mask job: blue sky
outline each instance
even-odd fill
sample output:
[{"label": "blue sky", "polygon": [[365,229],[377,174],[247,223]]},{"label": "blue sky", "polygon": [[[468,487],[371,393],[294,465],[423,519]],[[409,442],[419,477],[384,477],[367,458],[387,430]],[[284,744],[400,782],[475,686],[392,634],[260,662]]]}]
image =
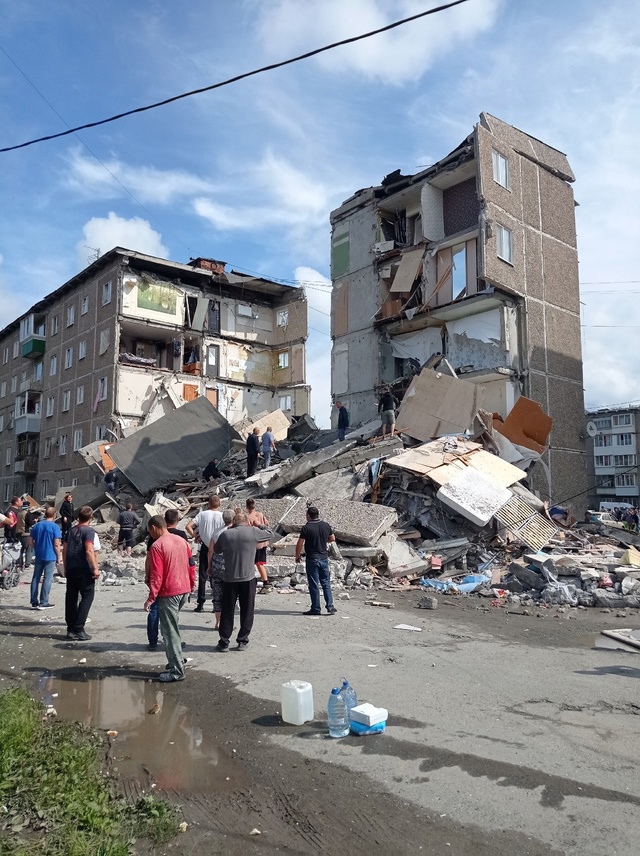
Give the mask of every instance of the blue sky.
[{"label": "blue sky", "polygon": [[[640,25],[636,0],[604,4],[599,0],[471,0],[457,8],[313,59],[93,130],[0,155],[0,328],[85,266],[94,247],[104,252],[117,244],[182,261],[199,254],[224,259],[236,268],[308,285],[309,315],[308,378],[313,387],[312,412],[322,424],[329,416],[329,211],[359,188],[376,184],[396,167],[411,173],[445,155],[469,133],[483,109],[565,151],[575,172],[583,311],[586,404],[601,406],[640,398],[640,373],[635,369],[638,332],[640,281],[640,171],[635,154],[640,126]],[[9,145],[177,94],[378,26],[439,4],[430,0],[213,0],[182,3],[112,0],[104,5],[73,0],[0,0],[0,79],[0,146]]]}]

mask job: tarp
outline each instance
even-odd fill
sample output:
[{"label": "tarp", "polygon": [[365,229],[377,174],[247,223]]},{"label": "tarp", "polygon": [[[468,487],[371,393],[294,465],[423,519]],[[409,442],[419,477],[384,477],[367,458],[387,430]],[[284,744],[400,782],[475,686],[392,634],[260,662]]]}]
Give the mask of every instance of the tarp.
[{"label": "tarp", "polygon": [[215,457],[223,458],[230,448],[233,439],[238,439],[238,434],[226,420],[205,397],[199,397],[138,431],[134,434],[109,446],[109,455],[140,493],[145,494],[155,489],[167,486],[179,479],[181,474],[204,466]]},{"label": "tarp", "polygon": [[443,352],[441,327],[431,327],[425,329],[392,337],[390,341],[393,356],[402,359],[416,359],[422,365],[434,354]]},{"label": "tarp", "polygon": [[486,343],[499,345],[503,341],[501,310],[496,308],[489,311],[445,322],[449,336],[465,334],[468,339],[476,339]]}]

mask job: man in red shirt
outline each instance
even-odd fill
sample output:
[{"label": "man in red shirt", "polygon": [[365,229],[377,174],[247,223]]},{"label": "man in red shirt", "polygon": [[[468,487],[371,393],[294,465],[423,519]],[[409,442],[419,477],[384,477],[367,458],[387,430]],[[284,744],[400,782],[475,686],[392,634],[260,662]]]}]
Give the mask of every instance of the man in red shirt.
[{"label": "man in red shirt", "polygon": [[159,675],[158,680],[162,682],[181,681],[185,678],[179,622],[179,612],[186,602],[189,593],[194,590],[196,578],[195,563],[186,540],[168,534],[166,522],[162,516],[156,515],[151,518],[148,525],[149,536],[154,540],[149,550],[149,595],[144,606],[147,612],[157,600],[160,627],[167,655],[167,669]]}]

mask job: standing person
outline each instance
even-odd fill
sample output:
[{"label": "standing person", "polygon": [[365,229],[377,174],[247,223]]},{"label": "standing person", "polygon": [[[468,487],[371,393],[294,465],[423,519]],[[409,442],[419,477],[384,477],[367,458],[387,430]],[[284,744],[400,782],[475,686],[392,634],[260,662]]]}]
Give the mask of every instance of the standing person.
[{"label": "standing person", "polygon": [[270,425],[262,436],[261,441],[261,445],[263,460],[263,469],[269,468],[272,454],[276,452],[275,438]]},{"label": "standing person", "polygon": [[[147,621],[147,627],[148,649],[153,652],[157,649],[159,633],[159,619],[158,602],[157,598],[151,605],[148,612]],[[179,519],[179,512],[175,509],[168,509],[165,513],[165,521],[168,533],[180,537],[188,543],[188,537],[185,532],[176,528],[176,525]],[[150,559],[149,552],[154,540],[149,536],[147,540],[147,555],[145,561],[145,583],[149,588],[150,576]]]},{"label": "standing person", "polygon": [[132,502],[127,502],[124,510],[118,516],[116,521],[120,527],[118,538],[118,551],[123,552],[130,557],[135,542],[134,535],[134,529],[142,523],[139,517],[133,510]]},{"label": "standing person", "polygon": [[345,438],[346,430],[349,425],[349,414],[346,408],[341,401],[336,401],[336,407],[338,410],[338,421],[337,425],[338,431],[338,439],[341,443]]},{"label": "standing person", "polygon": [[118,494],[119,478],[118,470],[114,468],[106,473],[104,477],[104,487],[106,492],[115,497]]},{"label": "standing person", "polygon": [[311,505],[307,510],[307,522],[302,528],[296,547],[296,563],[301,562],[303,547],[306,555],[305,564],[311,602],[311,609],[302,614],[307,615],[321,615],[320,590],[321,586],[324,596],[327,612],[332,615],[337,612],[333,602],[329,573],[327,544],[335,541],[335,536],[329,524],[319,519],[319,510]]},{"label": "standing person", "polygon": [[149,594],[144,606],[147,612],[157,600],[160,629],[164,640],[167,657],[167,668],[157,678],[161,682],[183,681],[185,676],[179,622],[179,613],[196,583],[195,562],[192,558],[190,548],[185,540],[168,533],[165,520],[162,516],[156,515],[150,518],[148,526],[149,535],[154,540],[149,550]]},{"label": "standing person", "polygon": [[[55,605],[49,602],[49,596],[57,562],[62,565],[62,551],[61,547],[62,535],[60,528],[55,521],[56,512],[53,506],[46,510],[44,520],[36,523],[30,531],[30,541],[35,554],[34,570],[31,585],[30,599],[32,608],[42,610],[51,608]],[[40,593],[39,593],[41,578],[42,584]]]},{"label": "standing person", "polygon": [[[255,556],[255,566],[260,576],[262,583],[261,594],[269,593],[273,590],[268,580],[267,565],[267,553],[268,539],[257,545]],[[248,522],[251,526],[262,528],[269,528],[269,522],[265,515],[256,509],[255,499],[251,498],[246,500],[246,514]]]},{"label": "standing person", "polygon": [[22,508],[22,502],[19,496],[12,497],[10,506],[5,511],[4,531],[5,541],[8,543],[13,543],[17,540],[16,529],[18,519],[18,515]]},{"label": "standing person", "polygon": [[194,611],[200,613],[204,611],[204,605],[206,601],[206,589],[209,561],[208,562],[209,548],[212,537],[225,528],[222,514],[220,510],[220,498],[216,495],[210,495],[208,502],[208,509],[199,512],[186,526],[186,531],[189,537],[195,537],[195,531],[197,527],[200,544],[197,601],[197,605]]},{"label": "standing person", "polygon": [[384,438],[387,432],[387,427],[390,431],[390,435],[394,437],[395,431],[395,410],[398,406],[398,401],[392,393],[390,387],[384,387],[378,403],[378,412],[381,416],[382,428],[382,437]]},{"label": "standing person", "polygon": [[[221,554],[215,554],[215,543],[213,538],[210,543],[209,552],[209,577],[212,593],[213,610],[216,620],[214,631],[219,631],[222,606],[223,578],[224,574],[224,556]],[[229,508],[223,512],[223,519],[226,529],[231,525],[235,516],[235,512]]]},{"label": "standing person", "polygon": [[23,549],[25,557],[25,567],[29,567],[31,565],[33,556],[33,547],[30,538],[30,533],[32,528],[41,518],[41,511],[32,511],[28,508],[25,512],[25,529],[26,543],[23,541]]},{"label": "standing person", "polygon": [[18,560],[18,565],[22,571],[30,563],[31,555],[29,536],[29,527],[26,518],[28,507],[23,505],[17,513],[17,517],[15,531],[15,536],[21,547],[20,554]]},{"label": "standing person", "polygon": [[100,573],[94,549],[95,531],[90,525],[93,514],[91,506],[82,506],[78,513],[78,524],[70,529],[68,537],[63,546],[64,573],[67,580],[65,604],[65,618],[67,626],[67,640],[72,641],[87,641],[92,638],[85,632],[85,626],[95,593],[95,583]]},{"label": "standing person", "polygon": [[223,653],[228,651],[233,628],[236,601],[240,601],[240,627],[236,639],[239,651],[246,650],[254,619],[256,587],[255,570],[255,552],[257,544],[261,541],[272,536],[272,532],[249,525],[246,515],[242,513],[235,515],[232,526],[221,532],[215,541],[214,552],[224,556],[222,603],[220,626],[220,639],[216,648]]},{"label": "standing person", "polygon": [[67,534],[72,525],[75,518],[75,512],[73,504],[73,498],[71,493],[67,493],[60,507],[60,526],[63,539],[66,539]]},{"label": "standing person", "polygon": [[186,532],[177,528],[177,524],[179,521],[179,513],[177,509],[168,509],[164,515],[168,533],[183,538],[187,543],[189,539]]},{"label": "standing person", "polygon": [[259,428],[256,427],[248,436],[246,442],[247,464],[247,478],[251,477],[255,473],[259,456],[260,456],[260,447]]}]

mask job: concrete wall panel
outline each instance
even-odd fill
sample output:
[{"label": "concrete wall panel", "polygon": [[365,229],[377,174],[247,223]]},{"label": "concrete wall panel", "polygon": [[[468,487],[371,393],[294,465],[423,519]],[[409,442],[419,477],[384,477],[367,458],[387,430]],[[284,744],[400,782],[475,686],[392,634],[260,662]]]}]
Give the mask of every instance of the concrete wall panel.
[{"label": "concrete wall panel", "polygon": [[579,292],[577,254],[576,250],[551,238],[543,235],[545,299],[548,303],[579,313]]},{"label": "concrete wall panel", "polygon": [[564,311],[547,304],[545,309],[548,349],[548,367],[550,374],[557,375],[583,383],[581,344],[580,323],[579,316]]},{"label": "concrete wall panel", "polygon": [[542,256],[542,237],[540,233],[530,228],[525,228],[524,232],[525,246],[525,263],[526,291],[527,295],[542,300],[544,299],[543,261]]},{"label": "concrete wall panel", "polygon": [[573,247],[576,247],[576,236],[575,213],[573,190],[570,185],[543,169],[538,169],[539,176],[542,214],[542,231]]}]

